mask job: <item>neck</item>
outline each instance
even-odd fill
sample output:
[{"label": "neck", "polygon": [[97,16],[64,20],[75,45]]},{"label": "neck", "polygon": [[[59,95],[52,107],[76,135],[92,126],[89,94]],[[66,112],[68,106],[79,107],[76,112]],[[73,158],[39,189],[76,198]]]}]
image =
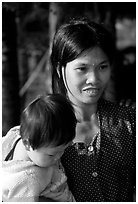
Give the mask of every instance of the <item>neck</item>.
[{"label": "neck", "polygon": [[75,107],[76,115],[78,122],[76,128],[76,135],[74,140],[72,141],[75,142],[80,142],[89,143],[89,141],[92,141],[95,136],[100,131],[100,127],[99,120],[97,112],[97,105],[95,106],[87,107],[86,106],[84,110],[82,107]]},{"label": "neck", "polygon": [[90,121],[93,115],[95,115],[97,111],[97,103],[95,104],[91,104],[85,105],[87,104],[79,105],[74,105],[75,113],[76,111],[76,116],[79,121]]}]

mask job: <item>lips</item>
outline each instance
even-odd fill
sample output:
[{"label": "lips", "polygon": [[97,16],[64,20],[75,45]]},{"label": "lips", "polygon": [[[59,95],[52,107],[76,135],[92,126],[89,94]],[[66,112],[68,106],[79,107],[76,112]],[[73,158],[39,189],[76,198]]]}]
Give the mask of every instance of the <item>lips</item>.
[{"label": "lips", "polygon": [[95,88],[92,87],[86,87],[82,89],[84,90],[82,91],[86,91],[84,92],[86,93],[90,96],[95,96],[99,94],[100,89],[98,88],[93,87]]}]

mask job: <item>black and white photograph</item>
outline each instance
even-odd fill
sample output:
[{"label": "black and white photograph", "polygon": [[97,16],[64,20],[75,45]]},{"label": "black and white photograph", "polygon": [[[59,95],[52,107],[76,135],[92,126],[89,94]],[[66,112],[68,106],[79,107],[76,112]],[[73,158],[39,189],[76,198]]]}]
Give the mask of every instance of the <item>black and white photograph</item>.
[{"label": "black and white photograph", "polygon": [[12,2],[1,2],[2,10],[2,151],[2,170],[1,174],[2,196],[2,202],[136,202],[136,5],[136,1],[124,2],[95,2],[91,1],[85,2],[61,2],[45,2],[22,2],[18,1]]}]

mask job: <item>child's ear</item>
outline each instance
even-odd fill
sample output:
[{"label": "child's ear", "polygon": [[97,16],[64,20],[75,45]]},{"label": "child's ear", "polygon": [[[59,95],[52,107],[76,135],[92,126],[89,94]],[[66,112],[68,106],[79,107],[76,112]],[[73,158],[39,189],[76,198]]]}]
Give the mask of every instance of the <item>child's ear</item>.
[{"label": "child's ear", "polygon": [[29,142],[28,139],[24,139],[23,142],[24,145],[27,151],[31,151],[30,150],[31,147]]}]

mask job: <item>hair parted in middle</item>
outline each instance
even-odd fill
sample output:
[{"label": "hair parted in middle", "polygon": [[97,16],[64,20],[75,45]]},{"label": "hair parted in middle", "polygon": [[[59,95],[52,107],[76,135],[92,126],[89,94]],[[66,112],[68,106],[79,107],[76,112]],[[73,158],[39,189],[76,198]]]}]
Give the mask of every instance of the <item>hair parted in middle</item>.
[{"label": "hair parted in middle", "polygon": [[62,25],[61,25],[55,34],[53,41],[52,51],[51,56],[51,61],[52,83],[52,87],[53,93],[60,93],[64,95],[66,95],[67,91],[63,80],[62,73],[62,68],[65,68],[67,63],[77,58],[82,52],[95,47],[100,47],[107,56],[109,58],[109,62],[112,63],[115,49],[114,39],[111,33],[101,24],[96,23],[88,20],[84,18],[80,19],[75,19],[68,22],[70,23],[66,23]]},{"label": "hair parted in middle", "polygon": [[54,146],[58,146],[66,144],[72,141],[75,137],[76,119],[75,115],[74,110],[70,103],[67,99],[62,96],[58,94],[49,94],[46,96],[41,96],[36,99],[28,105],[26,109],[23,112],[21,116],[21,126],[20,131],[21,137],[25,145],[25,141],[28,140],[29,144],[33,149],[37,149],[37,148],[50,145],[56,147]]}]

